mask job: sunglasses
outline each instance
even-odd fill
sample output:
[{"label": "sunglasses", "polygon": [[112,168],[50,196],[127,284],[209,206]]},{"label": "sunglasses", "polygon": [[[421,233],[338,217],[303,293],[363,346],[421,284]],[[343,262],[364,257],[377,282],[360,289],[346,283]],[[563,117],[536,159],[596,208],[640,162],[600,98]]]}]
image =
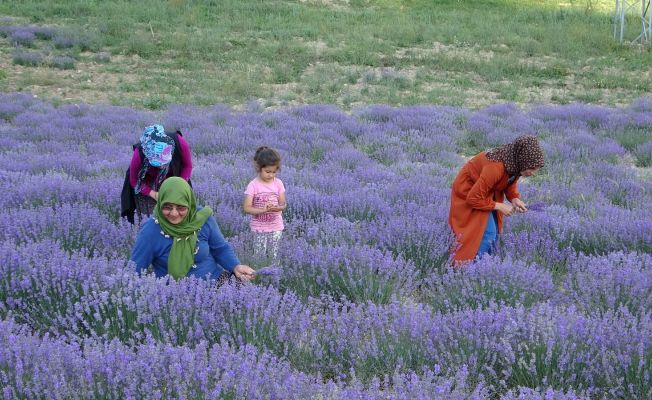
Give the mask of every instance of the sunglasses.
[{"label": "sunglasses", "polygon": [[166,214],[168,214],[175,210],[180,214],[184,214],[188,212],[188,207],[179,205],[176,205],[166,204],[161,207],[162,212]]}]

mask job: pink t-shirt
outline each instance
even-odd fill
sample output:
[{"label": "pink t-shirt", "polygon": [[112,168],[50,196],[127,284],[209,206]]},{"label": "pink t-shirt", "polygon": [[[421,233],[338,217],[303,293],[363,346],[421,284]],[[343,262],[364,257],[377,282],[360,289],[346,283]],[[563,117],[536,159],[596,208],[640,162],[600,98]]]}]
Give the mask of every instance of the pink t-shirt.
[{"label": "pink t-shirt", "polygon": [[[265,208],[268,203],[275,205],[279,205],[279,195],[285,192],[284,184],[280,179],[276,178],[271,182],[267,183],[262,181],[257,177],[246,186],[245,194],[253,197],[252,207],[257,208]],[[280,211],[276,212],[268,212],[253,216],[251,217],[250,227],[253,232],[269,232],[282,231],[284,227],[282,216]]]}]

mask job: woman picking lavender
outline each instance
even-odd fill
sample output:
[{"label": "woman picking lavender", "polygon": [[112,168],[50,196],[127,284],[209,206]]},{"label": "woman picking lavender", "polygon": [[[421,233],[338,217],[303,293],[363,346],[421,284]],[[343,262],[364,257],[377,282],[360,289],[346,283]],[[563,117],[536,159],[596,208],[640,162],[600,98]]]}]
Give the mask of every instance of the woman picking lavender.
[{"label": "woman picking lavender", "polygon": [[179,176],[189,182],[192,171],[192,164],[190,148],[180,131],[172,132],[166,132],[162,125],[155,124],[145,128],[138,143],[133,146],[134,151],[122,191],[122,216],[127,218],[130,222],[134,222],[134,210],[141,218],[152,215],[158,196],[158,188],[167,177]]},{"label": "woman picking lavender", "polygon": [[[480,153],[467,162],[461,169],[452,185],[449,223],[457,239],[454,257],[455,263],[474,259],[488,253],[492,254],[498,236],[502,231],[503,216],[509,216],[516,212],[527,212],[527,206],[520,198],[517,183],[521,176],[532,177],[544,164],[544,155],[537,138],[531,135],[523,135],[508,144]],[[505,195],[512,205],[504,203]]]},{"label": "woman picking lavender", "polygon": [[144,223],[139,233],[131,255],[131,260],[135,263],[137,272],[140,273],[151,265],[157,278],[169,275],[176,279],[191,276],[202,278],[218,279],[224,270],[234,274],[237,279],[247,281],[254,279],[255,271],[247,265],[241,265],[233,249],[223,236],[212,214],[212,209],[208,207],[198,208],[194,194],[188,183],[180,177],[170,177],[163,182],[158,193],[158,200],[154,209],[154,217]]}]

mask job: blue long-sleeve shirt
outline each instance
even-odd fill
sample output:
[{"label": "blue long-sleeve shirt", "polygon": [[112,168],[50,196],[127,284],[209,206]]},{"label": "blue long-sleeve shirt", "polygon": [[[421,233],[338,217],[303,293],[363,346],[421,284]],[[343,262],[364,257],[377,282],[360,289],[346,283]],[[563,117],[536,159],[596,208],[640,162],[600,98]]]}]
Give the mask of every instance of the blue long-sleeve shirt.
[{"label": "blue long-sleeve shirt", "polygon": [[[198,250],[195,256],[195,264],[189,271],[187,275],[202,278],[210,275],[211,279],[217,279],[224,270],[231,272],[240,263],[232,247],[225,239],[213,216],[207,219],[198,234]],[[143,225],[138,235],[130,258],[136,265],[136,271],[140,273],[151,265],[157,277],[167,276],[167,265],[173,237],[166,237],[162,233],[160,225],[156,223],[154,218],[150,218]]]}]

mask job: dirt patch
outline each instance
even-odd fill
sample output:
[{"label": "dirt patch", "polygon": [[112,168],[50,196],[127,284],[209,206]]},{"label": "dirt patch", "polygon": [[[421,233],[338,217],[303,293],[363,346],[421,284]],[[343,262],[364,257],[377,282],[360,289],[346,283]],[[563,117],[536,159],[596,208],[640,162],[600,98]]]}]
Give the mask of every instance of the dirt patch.
[{"label": "dirt patch", "polygon": [[319,6],[325,6],[333,9],[340,10],[345,10],[350,8],[350,4],[349,0],[300,0],[301,3]]},{"label": "dirt patch", "polygon": [[444,44],[439,42],[434,42],[428,47],[413,47],[401,48],[395,51],[394,56],[399,59],[414,58],[420,59],[434,57],[443,54],[450,58],[458,58],[464,60],[478,60],[488,61],[492,59],[495,54],[493,50],[487,50],[475,45],[465,45],[461,46]]}]

